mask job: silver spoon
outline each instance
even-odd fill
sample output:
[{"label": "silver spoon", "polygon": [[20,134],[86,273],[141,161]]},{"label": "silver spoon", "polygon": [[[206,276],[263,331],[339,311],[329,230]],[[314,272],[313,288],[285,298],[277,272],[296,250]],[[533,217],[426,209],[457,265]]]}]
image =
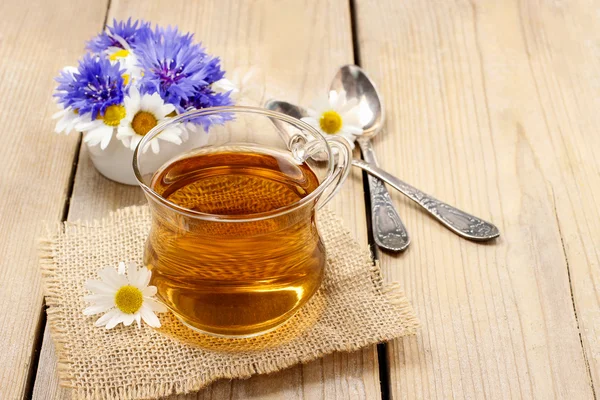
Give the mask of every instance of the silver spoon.
[{"label": "silver spoon", "polygon": [[[382,130],[384,119],[384,109],[375,86],[365,73],[358,67],[353,65],[342,66],[331,82],[330,90],[340,93],[345,90],[347,101],[354,100],[358,102],[359,118],[364,133],[356,139],[361,149],[364,160],[371,165],[378,166],[371,139]],[[371,216],[373,235],[378,246],[388,250],[397,251],[403,251],[408,247],[410,240],[408,233],[392,201],[389,193],[383,182],[372,174],[368,178],[371,207]]]},{"label": "silver spoon", "polygon": [[[384,181],[414,201],[422,207],[445,226],[457,234],[468,239],[476,241],[485,241],[493,239],[499,236],[499,231],[496,226],[479,218],[453,207],[434,198],[406,183],[382,169],[362,160],[353,160],[352,165],[362,169]],[[268,109],[284,113],[299,119],[308,115],[305,109],[283,101],[269,100],[265,106]]]}]

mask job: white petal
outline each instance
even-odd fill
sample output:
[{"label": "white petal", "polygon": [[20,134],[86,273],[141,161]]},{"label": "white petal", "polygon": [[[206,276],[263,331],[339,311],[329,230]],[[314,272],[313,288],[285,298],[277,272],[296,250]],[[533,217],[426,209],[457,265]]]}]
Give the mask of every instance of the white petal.
[{"label": "white petal", "polygon": [[98,303],[105,301],[113,301],[114,296],[111,292],[111,294],[98,294],[86,295],[82,298],[87,302]]},{"label": "white petal", "polygon": [[342,115],[342,120],[343,118],[344,125],[351,125],[360,128],[362,125],[360,121],[360,117],[358,111],[354,112],[353,110]]},{"label": "white petal", "polygon": [[[134,286],[138,286],[136,285],[138,278],[138,271],[137,266],[133,263],[129,263],[127,266],[127,277],[129,284],[133,285]],[[125,264],[123,262],[123,268],[125,268]]]},{"label": "white petal", "polygon": [[[135,135],[131,137],[130,149],[133,150],[135,150],[142,138],[142,136],[135,134]],[[143,148],[142,151],[144,154],[147,149],[147,145],[144,150]]]},{"label": "white petal", "polygon": [[146,286],[142,291],[143,296],[147,297],[151,297],[157,294],[157,290],[156,286]]},{"label": "white petal", "polygon": [[341,106],[347,103],[347,97],[346,92],[347,91],[343,90],[339,93],[338,100],[338,105]]},{"label": "white petal", "polygon": [[95,146],[101,142],[103,137],[101,132],[97,130],[93,130],[88,132],[84,135],[83,140],[86,143],[91,146]]},{"label": "white petal", "polygon": [[129,137],[124,137],[120,140],[122,140],[123,145],[127,148],[131,149],[130,144],[131,146],[131,138]]},{"label": "white petal", "polygon": [[54,119],[60,119],[62,118],[67,114],[65,113],[70,112],[70,108],[66,108],[68,109],[62,109],[59,111],[53,114],[51,118]]},{"label": "white petal", "polygon": [[358,115],[358,114],[360,110],[358,103],[359,104],[357,99],[353,99],[345,103],[340,104],[339,109],[338,109],[340,114],[348,114],[350,113]]},{"label": "white petal", "polygon": [[[186,129],[180,129],[178,128],[180,132],[179,135],[184,142],[188,140],[189,136],[188,130],[186,125]],[[193,125],[192,123],[191,125]],[[205,136],[207,136],[206,134]]]},{"label": "white petal", "polygon": [[126,271],[126,266],[125,262],[122,261],[118,263],[117,271],[118,275],[125,275]]},{"label": "white petal", "polygon": [[199,126],[195,124],[190,122],[191,123],[186,123],[185,126],[186,130],[187,130],[193,134],[195,134],[199,132],[200,130]]},{"label": "white petal", "polygon": [[128,326],[132,324],[135,319],[136,315],[137,314],[124,314],[122,318],[122,321],[124,326]]},{"label": "white petal", "polygon": [[238,92],[239,90],[234,83],[230,81],[227,79],[223,78],[211,84],[211,88],[214,92],[218,93],[233,92]]},{"label": "white petal", "polygon": [[149,326],[157,328],[161,326],[161,324],[158,318],[151,310],[148,306],[144,305],[141,306],[139,313],[140,313],[142,318]]},{"label": "white petal", "polygon": [[165,116],[169,114],[170,114],[176,110],[174,106],[171,104],[167,103],[162,106],[162,111],[163,115],[161,118],[161,120]]},{"label": "white petal", "polygon": [[107,329],[111,329],[113,328],[120,323],[124,321],[123,320],[126,314],[123,313],[119,311],[119,313],[118,313],[111,318],[107,323],[105,328]]},{"label": "white petal", "polygon": [[130,279],[131,284],[143,291],[146,287],[148,282],[149,282],[151,273],[146,267],[144,267],[139,270],[138,270],[134,279]]},{"label": "white petal", "polygon": [[341,133],[340,136],[345,139],[347,140],[350,145],[351,149],[354,149],[355,147],[355,143],[354,145],[355,139],[356,138],[352,135],[347,133]]},{"label": "white petal", "polygon": [[144,288],[147,287],[148,287],[149,284],[151,279],[152,273],[152,271],[147,268],[145,268],[146,274],[145,279],[142,285],[140,286]]},{"label": "white petal", "polygon": [[178,145],[182,143],[183,142],[177,131],[170,129],[171,130],[166,130],[161,133],[158,137],[159,139],[164,140],[168,142],[173,143]]},{"label": "white petal", "polygon": [[134,103],[135,104],[139,104],[140,102],[140,93],[137,87],[136,86],[132,86],[129,90],[129,95],[130,101]]},{"label": "white petal", "polygon": [[76,129],[83,132],[90,131],[104,124],[103,123],[103,122],[99,120],[85,120],[76,125]]},{"label": "white petal", "polygon": [[155,93],[151,95],[143,95],[141,99],[140,105],[140,109],[152,113],[156,118],[158,115],[161,111],[161,109],[164,103],[162,99],[158,93]]},{"label": "white petal", "polygon": [[160,150],[160,146],[158,140],[154,139],[153,138],[150,142],[151,147],[154,154],[158,154]]},{"label": "white petal", "polygon": [[106,267],[99,271],[98,274],[105,283],[117,290],[121,287],[127,285],[127,279],[113,268],[111,267]]},{"label": "white petal", "polygon": [[58,121],[57,122],[55,128],[55,133],[62,133],[64,130],[66,135],[70,133],[70,129],[69,131],[66,131],[65,127],[66,128],[68,124],[66,120],[65,122],[65,118],[63,118]]},{"label": "white petal", "polygon": [[135,315],[135,320],[137,324],[138,330],[141,326],[141,316],[139,312],[138,311]]},{"label": "white petal", "polygon": [[345,132],[346,132],[353,135],[359,135],[363,133],[363,130],[360,128],[356,126],[348,125],[344,125],[341,130],[343,134]]},{"label": "white petal", "polygon": [[328,94],[328,100],[329,106],[335,110],[337,110],[340,103],[340,95],[337,91],[333,90],[330,90]]},{"label": "white petal", "polygon": [[83,314],[86,315],[93,315],[97,314],[102,313],[109,310],[114,307],[114,303],[112,302],[107,302],[105,303],[95,304],[88,307],[83,310]]},{"label": "white petal", "polygon": [[153,299],[149,299],[147,298],[145,299],[144,300],[144,304],[151,310],[155,312],[160,312],[158,313],[166,312],[168,311],[167,307],[163,304]]},{"label": "white petal", "polygon": [[116,293],[116,289],[105,283],[101,281],[93,280],[88,280],[85,284],[85,288],[93,292],[100,294],[104,294],[113,295]]},{"label": "white petal", "polygon": [[121,126],[118,128],[117,135],[116,134],[117,139],[121,140],[127,137],[130,137],[135,135],[135,131],[132,129],[130,125],[128,126]]},{"label": "white petal", "polygon": [[101,149],[103,150],[107,148],[112,138],[114,132],[114,128],[108,126],[104,133],[104,135],[100,144]]},{"label": "white petal", "polygon": [[320,97],[314,100],[313,104],[312,109],[316,111],[319,114],[331,108],[328,98],[324,97]]},{"label": "white petal", "polygon": [[95,322],[95,326],[104,326],[109,321],[116,315],[117,315],[122,312],[121,311],[117,309],[113,309],[101,317]]}]

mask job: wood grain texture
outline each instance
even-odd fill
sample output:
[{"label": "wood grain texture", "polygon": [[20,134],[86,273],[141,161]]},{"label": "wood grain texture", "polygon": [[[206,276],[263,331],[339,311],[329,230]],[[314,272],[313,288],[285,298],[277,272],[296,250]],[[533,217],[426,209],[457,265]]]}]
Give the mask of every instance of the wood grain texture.
[{"label": "wood grain texture", "polygon": [[598,288],[598,239],[600,232],[597,193],[600,169],[594,153],[598,151],[598,45],[598,3],[581,1],[392,1],[356,0],[360,62],[379,84],[388,110],[387,131],[374,141],[382,167],[440,198],[497,224],[503,236],[493,244],[479,245],[458,238],[400,196],[393,195],[414,242],[403,256],[380,255],[386,279],[401,281],[424,326],[418,337],[393,342],[389,347],[392,398],[399,399],[495,398],[586,399],[595,398],[589,373],[598,384],[598,334],[600,327]]},{"label": "wood grain texture", "polygon": [[[70,177],[78,140],[77,135],[62,137],[53,133],[53,122],[49,117],[58,110],[51,100],[55,83],[53,79],[63,66],[74,62],[83,47],[80,37],[88,36],[101,27],[105,10],[104,1],[98,1],[86,5],[67,0],[41,2],[34,7],[26,7],[19,1],[7,0],[0,2],[0,119],[2,145],[0,151],[3,168],[0,184],[0,219],[2,226],[0,234],[0,311],[0,399],[23,399],[28,381],[28,375],[38,333],[42,308],[41,278],[38,267],[37,238],[43,234],[43,220],[53,223],[60,220],[70,182]],[[77,19],[71,18],[72,13],[78,15]]]},{"label": "wood grain texture", "polygon": [[[294,102],[309,103],[318,91],[325,91],[338,66],[353,61],[349,8],[347,2],[340,0],[329,2],[268,1],[264,0],[250,2],[213,0],[203,2],[177,1],[132,1],[112,0],[108,18],[143,18],[163,25],[176,24],[184,31],[194,32],[210,52],[220,56],[227,71],[239,66],[256,65],[262,68],[267,78],[267,92]],[[352,354],[334,354],[308,364],[291,368],[275,374],[254,377],[248,380],[219,381],[197,394],[177,397],[178,399],[269,398],[311,399],[324,398],[381,398],[376,349],[372,347]],[[101,218],[111,210],[143,201],[140,189],[122,186],[104,179],[94,170],[84,149],[81,153],[68,220]],[[334,208],[363,244],[367,242],[361,173],[354,173],[334,201]],[[57,387],[56,360],[53,345],[46,332],[42,349],[34,394],[35,399],[61,399],[68,397],[68,390]]]}]

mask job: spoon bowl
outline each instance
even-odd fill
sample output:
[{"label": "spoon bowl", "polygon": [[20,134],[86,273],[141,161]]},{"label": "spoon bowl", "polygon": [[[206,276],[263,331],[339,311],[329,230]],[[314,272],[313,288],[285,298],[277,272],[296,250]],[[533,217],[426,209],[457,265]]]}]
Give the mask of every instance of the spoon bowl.
[{"label": "spoon bowl", "polygon": [[373,137],[382,129],[384,120],[384,109],[382,105],[381,98],[374,83],[360,67],[353,65],[347,65],[340,68],[333,80],[329,89],[337,93],[345,91],[347,100],[355,100],[358,102],[359,114],[359,120],[364,132],[361,136],[361,138],[369,139]]}]

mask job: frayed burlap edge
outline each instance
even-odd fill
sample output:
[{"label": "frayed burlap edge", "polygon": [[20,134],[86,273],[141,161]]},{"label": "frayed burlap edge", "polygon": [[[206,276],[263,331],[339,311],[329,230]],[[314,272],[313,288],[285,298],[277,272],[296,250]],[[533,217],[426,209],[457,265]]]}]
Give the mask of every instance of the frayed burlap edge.
[{"label": "frayed burlap edge", "polygon": [[[159,384],[152,383],[130,388],[117,388],[113,390],[102,388],[91,390],[87,388],[77,388],[73,383],[74,377],[69,358],[71,349],[65,337],[65,329],[59,322],[66,317],[60,305],[61,294],[56,287],[56,273],[58,266],[53,246],[62,234],[77,234],[78,229],[98,228],[113,222],[119,213],[119,219],[126,215],[143,216],[146,206],[134,206],[112,212],[104,220],[80,221],[59,223],[53,228],[47,227],[47,236],[39,241],[40,267],[42,272],[47,309],[47,320],[58,358],[57,365],[60,385],[70,389],[72,398],[85,400],[102,399],[135,398],[149,399],[168,396],[178,393],[189,393],[199,391],[219,379],[249,378],[253,375],[273,373],[293,366],[300,363],[306,363],[336,352],[352,352],[373,344],[389,341],[403,336],[414,335],[421,325],[399,282],[384,282],[379,264],[372,259],[368,251],[362,250],[363,256],[371,263],[370,273],[373,285],[397,312],[402,322],[397,331],[379,337],[361,340],[345,346],[336,346],[326,351],[308,354],[303,357],[296,357],[257,363],[243,366],[224,366],[221,374],[208,381],[203,380],[200,373],[197,378],[182,382],[175,382]],[[329,213],[342,227],[344,222],[330,210],[326,210],[322,213]],[[352,237],[350,232],[344,228],[343,236]]]}]

